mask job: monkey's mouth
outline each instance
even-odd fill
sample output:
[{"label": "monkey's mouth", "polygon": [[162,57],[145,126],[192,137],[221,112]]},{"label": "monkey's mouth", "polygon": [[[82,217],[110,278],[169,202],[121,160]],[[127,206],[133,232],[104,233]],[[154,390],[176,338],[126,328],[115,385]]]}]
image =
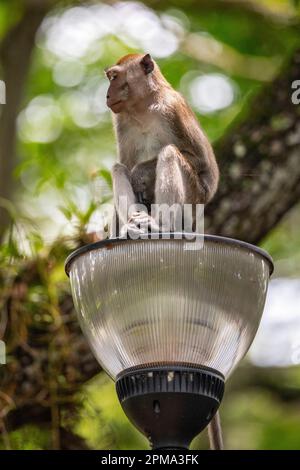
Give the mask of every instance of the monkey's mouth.
[{"label": "monkey's mouth", "polygon": [[113,103],[107,103],[109,108],[111,108],[113,111],[113,108],[115,108],[119,106],[119,105],[123,103],[123,102],[124,101],[121,100],[117,101]]}]

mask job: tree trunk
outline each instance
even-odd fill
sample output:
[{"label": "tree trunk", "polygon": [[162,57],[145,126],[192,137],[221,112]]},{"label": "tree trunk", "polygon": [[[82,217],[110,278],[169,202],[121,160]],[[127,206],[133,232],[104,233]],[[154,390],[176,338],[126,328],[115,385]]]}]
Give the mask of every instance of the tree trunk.
[{"label": "tree trunk", "polygon": [[20,108],[23,95],[24,87],[30,64],[30,60],[35,43],[35,37],[37,30],[47,11],[49,4],[47,1],[43,2],[28,2],[25,7],[23,16],[17,25],[7,33],[0,46],[0,61],[3,72],[3,79],[6,85],[6,105],[1,106],[3,111],[0,115],[0,199],[0,239],[0,243],[8,223],[10,216],[6,202],[11,200],[13,188],[13,171],[16,164],[16,126],[17,116]]},{"label": "tree trunk", "polygon": [[220,235],[238,238],[255,244],[259,243],[293,206],[299,202],[300,196],[300,105],[292,104],[292,82],[300,78],[300,50],[297,50],[283,72],[273,83],[267,85],[259,94],[250,107],[249,115],[241,123],[236,126],[216,145],[215,150],[220,167],[221,179],[219,189],[216,196],[212,202],[206,209],[206,231]]}]

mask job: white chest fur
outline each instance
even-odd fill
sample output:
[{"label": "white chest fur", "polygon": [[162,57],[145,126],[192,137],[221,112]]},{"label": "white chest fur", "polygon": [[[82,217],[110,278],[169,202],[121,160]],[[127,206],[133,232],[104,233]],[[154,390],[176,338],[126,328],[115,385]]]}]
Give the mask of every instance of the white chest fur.
[{"label": "white chest fur", "polygon": [[131,126],[130,132],[122,140],[123,149],[125,149],[124,156],[127,160],[126,156],[129,155],[134,161],[132,167],[137,163],[157,158],[159,151],[165,146],[172,143],[172,134],[168,125],[160,117],[154,116],[143,122],[143,124],[137,123]]}]

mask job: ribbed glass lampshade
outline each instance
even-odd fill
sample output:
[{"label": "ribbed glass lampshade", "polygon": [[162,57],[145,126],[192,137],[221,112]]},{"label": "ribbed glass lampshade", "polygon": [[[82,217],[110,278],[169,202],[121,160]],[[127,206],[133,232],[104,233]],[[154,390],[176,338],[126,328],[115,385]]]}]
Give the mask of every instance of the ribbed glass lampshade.
[{"label": "ribbed glass lampshade", "polygon": [[205,236],[203,248],[196,250],[186,249],[188,241],[175,239],[143,240],[115,240],[100,242],[83,248],[72,254],[67,261],[66,269],[69,274],[74,302],[82,328],[97,359],[113,379],[124,370],[138,366],[159,366],[163,364],[183,364],[193,366],[206,366],[217,370],[227,377],[245,354],[254,339],[263,311],[272,262],[265,252],[245,243],[234,240],[211,236]]}]

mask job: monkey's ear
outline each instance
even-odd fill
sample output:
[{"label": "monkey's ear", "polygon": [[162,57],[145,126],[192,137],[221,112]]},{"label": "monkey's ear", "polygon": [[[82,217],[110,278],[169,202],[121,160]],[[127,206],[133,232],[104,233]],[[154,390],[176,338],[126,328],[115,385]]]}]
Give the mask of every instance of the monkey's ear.
[{"label": "monkey's ear", "polygon": [[147,74],[151,73],[154,69],[154,63],[152,59],[150,54],[146,54],[142,59],[140,63],[145,73],[146,74]]}]

